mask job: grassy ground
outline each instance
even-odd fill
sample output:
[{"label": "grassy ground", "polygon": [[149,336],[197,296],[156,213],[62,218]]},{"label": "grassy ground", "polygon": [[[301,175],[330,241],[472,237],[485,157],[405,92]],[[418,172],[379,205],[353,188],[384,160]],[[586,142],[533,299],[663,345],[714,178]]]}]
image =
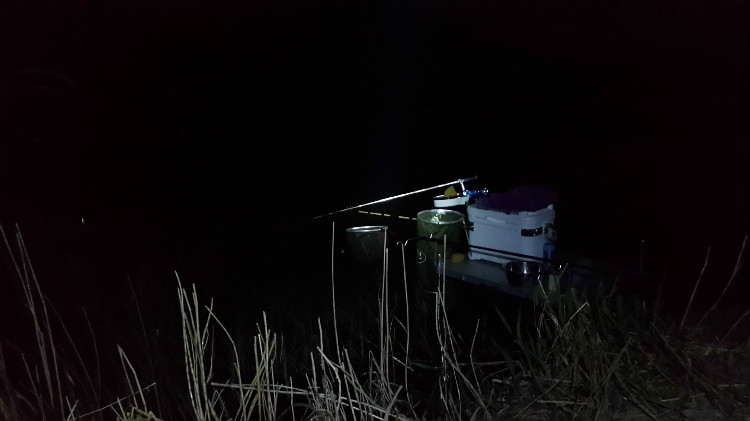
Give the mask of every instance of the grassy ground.
[{"label": "grassy ground", "polygon": [[[24,301],[28,342],[2,341],[0,351],[0,419],[139,420],[197,419],[201,420],[308,419],[499,420],[584,419],[663,420],[750,419],[750,307],[727,309],[721,302],[734,283],[743,281],[744,244],[722,294],[712,306],[699,306],[693,298],[700,294],[705,272],[696,273],[695,292],[679,313],[655,314],[641,299],[618,294],[616,284],[586,291],[552,292],[539,288],[533,302],[515,302],[472,290],[472,306],[450,304],[449,295],[462,287],[446,280],[440,289],[426,293],[414,288],[407,267],[390,262],[406,262],[404,247],[390,247],[383,263],[341,272],[333,269],[328,304],[303,307],[305,300],[286,296],[262,297],[268,308],[250,309],[241,317],[227,313],[178,273],[172,280],[174,297],[141,296],[135,286],[123,309],[117,307],[114,326],[121,324],[123,332],[101,331],[97,319],[86,315],[73,326],[54,309],[57,304],[41,287],[21,235],[3,233]],[[257,316],[254,322],[236,323],[250,314]],[[418,311],[414,303],[421,299],[427,311]],[[338,276],[363,277],[355,281]]]}]

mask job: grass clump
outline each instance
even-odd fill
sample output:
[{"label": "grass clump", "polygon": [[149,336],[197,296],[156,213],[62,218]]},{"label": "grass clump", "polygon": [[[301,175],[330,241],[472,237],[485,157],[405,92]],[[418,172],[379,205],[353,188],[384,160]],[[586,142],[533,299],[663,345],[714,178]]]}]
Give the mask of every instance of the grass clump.
[{"label": "grass clump", "polygon": [[520,317],[515,328],[517,349],[512,358],[519,360],[514,374],[508,381],[513,385],[514,406],[523,405],[517,412],[539,411],[568,419],[603,419],[625,409],[627,402],[633,405],[653,419],[665,409],[658,399],[669,393],[658,377],[644,369],[640,356],[644,355],[644,343],[648,341],[648,331],[638,310],[621,299],[602,292],[600,287],[596,298],[586,298],[575,290],[539,298],[539,314],[531,328],[524,329]]}]

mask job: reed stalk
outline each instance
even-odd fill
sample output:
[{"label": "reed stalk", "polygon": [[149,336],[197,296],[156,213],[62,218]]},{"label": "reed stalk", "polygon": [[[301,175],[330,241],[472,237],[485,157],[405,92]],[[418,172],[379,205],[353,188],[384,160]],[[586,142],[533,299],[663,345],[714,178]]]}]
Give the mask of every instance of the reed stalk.
[{"label": "reed stalk", "polygon": [[687,306],[684,312],[683,316],[679,325],[680,329],[683,329],[687,317],[690,309],[692,305],[695,294],[702,279],[705,272],[706,266],[707,268],[711,248],[709,247],[707,251],[703,266],[697,279],[692,292]]}]

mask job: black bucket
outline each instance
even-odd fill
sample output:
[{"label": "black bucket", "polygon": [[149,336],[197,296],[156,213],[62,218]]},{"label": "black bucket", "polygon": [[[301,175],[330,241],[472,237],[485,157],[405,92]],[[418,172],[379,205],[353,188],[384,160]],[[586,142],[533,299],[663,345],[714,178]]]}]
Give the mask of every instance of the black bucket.
[{"label": "black bucket", "polygon": [[346,229],[347,243],[354,260],[361,263],[371,263],[382,260],[386,243],[387,230],[388,226],[359,226]]}]

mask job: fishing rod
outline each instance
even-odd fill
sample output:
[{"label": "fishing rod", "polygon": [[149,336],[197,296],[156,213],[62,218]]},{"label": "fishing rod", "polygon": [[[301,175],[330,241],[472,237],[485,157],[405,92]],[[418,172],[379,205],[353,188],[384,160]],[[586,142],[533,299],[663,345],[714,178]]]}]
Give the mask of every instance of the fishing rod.
[{"label": "fishing rod", "polygon": [[313,217],[311,220],[314,220],[349,211],[375,204],[381,203],[419,193],[422,193],[431,190],[456,184],[460,184],[463,192],[467,192],[464,186],[464,183],[478,178],[478,176],[473,176],[475,177],[464,178],[430,187],[425,188],[389,197],[366,203],[349,207]]}]

